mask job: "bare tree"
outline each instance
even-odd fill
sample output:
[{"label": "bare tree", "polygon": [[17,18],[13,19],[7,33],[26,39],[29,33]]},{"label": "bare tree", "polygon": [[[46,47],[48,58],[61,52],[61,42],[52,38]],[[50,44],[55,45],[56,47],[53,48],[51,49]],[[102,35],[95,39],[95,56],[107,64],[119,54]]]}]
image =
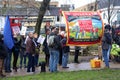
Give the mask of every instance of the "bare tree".
[{"label": "bare tree", "polygon": [[42,1],[41,5],[39,9],[39,12],[36,25],[35,28],[35,32],[38,34],[40,34],[40,30],[42,21],[45,13],[49,5],[50,1],[51,0],[43,0],[43,3]]},{"label": "bare tree", "polygon": [[107,10],[107,12],[106,16],[109,24],[110,24],[112,19],[113,19],[116,14],[118,10],[118,9],[114,7],[118,5],[116,4],[119,3],[119,0],[99,0],[98,4],[98,8],[101,9],[106,8]]}]

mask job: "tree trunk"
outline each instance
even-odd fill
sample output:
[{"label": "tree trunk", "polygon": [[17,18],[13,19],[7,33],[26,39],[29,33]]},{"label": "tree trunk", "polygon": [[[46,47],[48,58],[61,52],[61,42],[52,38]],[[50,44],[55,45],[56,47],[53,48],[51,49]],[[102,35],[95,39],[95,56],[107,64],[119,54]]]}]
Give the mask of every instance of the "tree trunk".
[{"label": "tree trunk", "polygon": [[43,0],[43,2],[42,2],[40,7],[38,16],[37,21],[35,28],[35,32],[39,35],[40,33],[41,25],[43,18],[48,6],[49,6],[50,0]]},{"label": "tree trunk", "polygon": [[110,10],[110,0],[108,0],[108,22],[110,25],[110,17],[111,19]]}]

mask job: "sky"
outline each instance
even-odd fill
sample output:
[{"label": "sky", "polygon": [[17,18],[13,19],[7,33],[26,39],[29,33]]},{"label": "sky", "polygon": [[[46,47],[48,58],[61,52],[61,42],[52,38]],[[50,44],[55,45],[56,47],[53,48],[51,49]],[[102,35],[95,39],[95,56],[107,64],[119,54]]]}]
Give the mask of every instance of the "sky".
[{"label": "sky", "polygon": [[[50,0],[53,1],[59,1],[60,4],[66,4],[64,3],[70,4],[74,4],[76,9],[77,8],[79,7],[87,4],[95,1],[96,0]],[[44,1],[42,0],[35,0],[38,1]]]}]

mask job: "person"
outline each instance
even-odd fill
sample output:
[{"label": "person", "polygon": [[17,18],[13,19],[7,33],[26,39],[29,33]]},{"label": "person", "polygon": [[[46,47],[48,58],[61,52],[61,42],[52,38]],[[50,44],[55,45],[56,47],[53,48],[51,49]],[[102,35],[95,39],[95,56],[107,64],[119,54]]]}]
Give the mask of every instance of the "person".
[{"label": "person", "polygon": [[[59,49],[59,65],[62,65],[62,57],[63,53],[62,48],[61,46]],[[60,31],[58,35],[60,42],[64,37],[65,32],[64,31]]]},{"label": "person", "polygon": [[79,63],[78,58],[79,54],[79,50],[82,48],[78,46],[75,46],[75,52],[74,59],[74,63]]},{"label": "person", "polygon": [[27,55],[25,51],[25,48],[26,46],[24,42],[25,42],[25,36],[23,35],[21,35],[21,44],[20,48],[21,46],[20,53],[20,67],[21,69],[24,63],[24,68],[28,67],[26,65],[26,61]]},{"label": "person", "polygon": [[35,45],[35,66],[38,67],[39,56],[40,48],[39,50],[40,46],[38,42],[37,43],[38,35],[37,33],[34,33],[34,34],[33,38],[34,36],[33,41]]},{"label": "person", "polygon": [[45,54],[45,60],[46,66],[49,66],[49,60],[50,56],[49,52],[48,43],[47,45],[48,36],[50,33],[50,29],[47,29],[46,31],[46,35],[45,39],[43,43],[43,50]]},{"label": "person", "polygon": [[64,35],[64,37],[61,41],[62,47],[63,56],[62,54],[62,68],[70,68],[68,67],[67,66],[69,56],[70,48],[71,47],[67,46],[66,45],[67,38],[65,33]]},{"label": "person", "polygon": [[109,68],[109,61],[108,57],[109,47],[110,49],[109,45],[111,45],[112,41],[112,37],[110,32],[108,28],[105,28],[104,33],[102,40],[102,52],[105,64],[105,68]]},{"label": "person", "polygon": [[20,50],[20,46],[21,42],[20,38],[18,34],[14,35],[14,39],[13,37],[14,41],[14,46],[12,50],[13,54],[13,71],[14,69],[16,73],[17,71],[17,62]]},{"label": "person", "polygon": [[50,56],[49,64],[49,68],[50,72],[57,72],[57,66],[59,59],[59,49],[61,46],[60,41],[58,36],[58,32],[60,32],[54,27],[51,28],[52,31],[49,35],[48,39],[48,43],[49,43],[50,38],[49,40],[49,38],[52,36],[54,36],[54,46],[49,46],[49,44],[48,44],[49,48]]},{"label": "person", "polygon": [[[11,70],[11,57],[12,57],[12,48],[10,49],[8,47],[5,48],[7,49],[7,55],[4,61],[4,65],[5,65],[4,67],[5,67],[5,71],[6,73],[11,73],[13,71]],[[6,45],[5,45],[6,46]]]},{"label": "person", "polygon": [[7,55],[7,51],[6,47],[3,43],[3,35],[0,34],[0,77],[4,77],[7,76],[3,74],[3,70],[4,64],[3,66],[4,62],[4,58],[5,59]]},{"label": "person", "polygon": [[28,38],[26,42],[26,52],[28,56],[28,61],[27,72],[31,72],[31,68],[32,68],[32,72],[35,72],[35,45],[33,41],[33,33],[31,31],[28,36]]},{"label": "person", "polygon": [[[113,29],[112,27],[112,35],[113,39],[117,45],[118,44],[120,47],[120,34],[119,36],[120,30],[120,26],[115,26],[117,27]],[[113,30],[114,30],[114,31],[113,32]],[[114,35],[114,36],[113,37],[113,35]]]},{"label": "person", "polygon": [[[109,49],[108,49],[107,57],[109,62],[110,61],[110,52],[111,52],[111,48],[112,48],[112,42],[111,42],[111,44],[109,44]],[[112,39],[112,30],[111,30],[111,26],[109,24],[105,25],[105,29],[108,29],[111,37],[111,39]],[[111,40],[112,41],[112,40]]]},{"label": "person", "polygon": [[113,61],[114,62],[120,62],[120,46],[114,42],[112,45],[111,54],[111,58]]}]

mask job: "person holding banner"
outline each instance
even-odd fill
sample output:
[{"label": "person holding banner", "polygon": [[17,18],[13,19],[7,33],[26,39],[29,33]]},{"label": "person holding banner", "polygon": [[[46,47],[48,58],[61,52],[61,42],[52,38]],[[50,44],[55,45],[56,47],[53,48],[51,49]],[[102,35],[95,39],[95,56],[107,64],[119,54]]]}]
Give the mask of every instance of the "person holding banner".
[{"label": "person holding banner", "polygon": [[9,16],[6,16],[6,19],[4,29],[3,35],[4,37],[4,43],[7,48],[7,53],[8,53],[6,58],[5,59],[5,72],[9,73],[12,72],[11,69],[11,62],[12,50],[13,46],[14,48],[14,43],[12,30],[10,25],[10,21]]},{"label": "person holding banner", "polygon": [[66,39],[67,35],[65,34],[64,33],[64,37],[61,41],[62,47],[62,53],[63,51],[62,56],[62,68],[70,68],[68,67],[67,66],[69,56],[70,48],[70,47],[66,45],[67,37]]},{"label": "person holding banner", "polygon": [[74,61],[75,63],[79,63],[78,58],[79,54],[79,50],[82,48],[78,46],[75,46],[75,50]]},{"label": "person holding banner", "polygon": [[112,42],[112,37],[110,32],[108,28],[105,27],[104,34],[102,40],[102,52],[105,63],[105,68],[109,68],[109,61],[108,54],[110,47],[110,46]]},{"label": "person holding banner", "polygon": [[[62,65],[62,62],[63,50],[61,46],[59,49],[59,65]],[[65,31],[59,31],[59,34],[58,34],[60,42],[64,37],[65,33]]]}]

